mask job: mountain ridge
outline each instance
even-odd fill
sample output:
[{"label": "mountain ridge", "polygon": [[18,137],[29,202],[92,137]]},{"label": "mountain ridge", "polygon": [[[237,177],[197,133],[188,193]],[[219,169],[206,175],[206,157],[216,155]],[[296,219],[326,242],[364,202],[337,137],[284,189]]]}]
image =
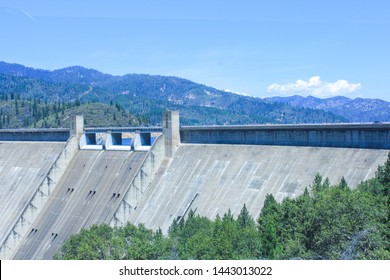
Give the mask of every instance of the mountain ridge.
[{"label": "mountain ridge", "polygon": [[264,98],[264,100],[274,102],[281,102],[295,107],[299,107],[315,109],[320,109],[331,112],[346,118],[351,122],[386,122],[390,121],[390,103],[381,99],[373,98],[363,98],[359,97],[354,99],[342,96],[338,96],[322,99],[311,96],[305,97],[294,95],[295,96],[283,97],[274,97]]},{"label": "mountain ridge", "polygon": [[[221,90],[185,79],[173,76],[169,76],[142,74],[111,75],[92,69],[88,69],[81,66],[72,66],[55,70],[43,70],[5,62],[0,62],[0,97],[13,94],[23,99],[38,98],[50,103],[61,102],[71,102],[117,104],[120,108],[143,119],[148,119],[151,124],[159,124],[161,120],[161,113],[165,110],[181,110],[181,121],[183,125],[246,124],[275,123],[322,123],[349,122],[351,116],[342,115],[336,110],[331,111],[326,105],[321,108],[322,102],[313,97],[311,105],[300,106],[298,98],[296,103],[290,104],[292,100],[251,97]],[[384,119],[388,116],[384,114]]]}]

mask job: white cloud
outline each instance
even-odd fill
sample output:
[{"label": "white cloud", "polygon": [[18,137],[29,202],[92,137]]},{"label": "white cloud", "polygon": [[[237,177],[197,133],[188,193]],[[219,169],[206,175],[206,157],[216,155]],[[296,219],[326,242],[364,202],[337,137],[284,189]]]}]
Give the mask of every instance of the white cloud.
[{"label": "white cloud", "polygon": [[222,91],[235,94],[245,96],[250,96],[247,94],[242,92],[230,90],[231,89],[223,89]]},{"label": "white cloud", "polygon": [[347,95],[357,90],[361,87],[361,83],[350,83],[345,80],[338,80],[334,83],[322,81],[319,76],[312,76],[308,81],[298,80],[294,83],[280,84],[272,84],[267,87],[267,91],[271,93],[275,93],[281,95],[292,95],[297,94],[301,95],[306,96],[310,95],[322,98],[330,97],[340,95]]}]

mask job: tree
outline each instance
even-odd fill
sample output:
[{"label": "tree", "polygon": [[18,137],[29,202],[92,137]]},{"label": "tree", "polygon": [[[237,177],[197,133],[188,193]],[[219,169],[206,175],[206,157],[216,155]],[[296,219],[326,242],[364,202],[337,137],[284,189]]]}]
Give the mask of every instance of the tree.
[{"label": "tree", "polygon": [[329,188],[330,184],[329,180],[330,179],[326,178],[323,183],[323,179],[322,177],[318,172],[315,176],[313,183],[311,187],[314,193],[318,193],[327,188]]},{"label": "tree", "polygon": [[225,213],[222,219],[218,216],[217,217],[214,224],[213,237],[213,251],[214,255],[213,258],[216,259],[226,260],[227,259],[237,259],[236,253],[234,247],[235,249],[235,243],[238,237],[238,233],[236,224],[231,214],[230,210],[226,213]]},{"label": "tree", "polygon": [[348,185],[344,177],[342,177],[340,183],[339,182],[339,187],[343,189],[348,189]]},{"label": "tree", "polygon": [[79,234],[74,235],[64,242],[60,253],[56,255],[56,258],[67,259],[92,260],[93,259],[111,259],[110,255],[109,244],[112,236],[113,230],[110,226],[106,225],[94,225],[89,229],[82,229]]},{"label": "tree", "polygon": [[15,113],[17,117],[19,114],[19,108],[17,99],[15,99]]},{"label": "tree", "polygon": [[236,243],[236,249],[238,258],[243,259],[256,259],[260,258],[261,254],[261,243],[257,229],[254,220],[247,209],[245,203],[243,207],[240,212],[237,218],[236,222],[238,229],[238,239]]},{"label": "tree", "polygon": [[272,194],[267,194],[265,201],[258,220],[258,227],[260,236],[260,240],[262,247],[261,251],[263,256],[269,259],[277,259],[280,252],[279,236],[280,232],[279,224],[280,216],[280,205],[276,201]]},{"label": "tree", "polygon": [[237,222],[240,227],[243,228],[250,227],[254,225],[254,221],[246,207],[245,203],[243,207],[240,212],[240,213],[237,218]]},{"label": "tree", "polygon": [[389,151],[387,160],[383,166],[379,166],[376,172],[376,176],[375,176],[378,180],[383,186],[383,195],[387,196],[388,198],[390,195],[390,153]]}]

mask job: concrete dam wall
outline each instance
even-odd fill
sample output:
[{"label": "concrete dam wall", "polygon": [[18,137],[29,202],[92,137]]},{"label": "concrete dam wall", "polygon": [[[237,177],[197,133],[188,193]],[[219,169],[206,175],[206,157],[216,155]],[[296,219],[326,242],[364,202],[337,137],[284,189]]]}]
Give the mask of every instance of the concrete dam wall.
[{"label": "concrete dam wall", "polygon": [[39,214],[30,223],[29,229],[22,237],[14,248],[5,248],[2,253],[2,258],[25,259],[51,259],[67,238],[85,228],[95,224],[102,224],[123,225],[127,223],[129,214],[136,205],[136,203],[150,183],[154,174],[160,167],[163,157],[163,137],[155,141],[154,151],[145,152],[123,151],[89,150],[78,150],[70,161],[55,188],[51,193]]},{"label": "concrete dam wall", "polygon": [[357,148],[378,149],[390,149],[390,124],[374,123],[370,124],[336,124],[314,125],[267,125],[245,126],[191,127],[181,127],[180,131],[181,143],[187,143],[212,144],[270,145],[287,146],[322,147]]},{"label": "concrete dam wall", "polygon": [[[283,198],[298,196],[312,183],[316,173],[329,178],[332,184],[337,184],[343,175],[350,186],[354,187],[361,181],[373,177],[378,166],[386,162],[390,140],[390,124],[291,126],[179,127],[179,116],[177,112],[163,112],[162,128],[134,128],[84,129],[82,118],[76,117],[68,133],[72,136],[65,142],[53,142],[59,134],[43,143],[30,135],[33,142],[0,142],[0,259],[51,259],[68,237],[93,224],[109,224],[113,226],[122,226],[128,222],[145,224],[149,228],[167,230],[174,219],[184,218],[190,209],[212,219],[230,209],[235,216],[245,204],[253,217],[257,217],[261,210],[266,194],[271,192],[280,202]],[[122,147],[121,133],[131,132],[135,132],[131,146]],[[97,139],[92,133],[104,134],[101,143],[84,143],[86,138]],[[151,133],[160,132],[164,133],[151,142]],[[16,134],[26,140],[22,130]]]},{"label": "concrete dam wall", "polygon": [[81,228],[88,227],[94,224],[109,223],[126,191],[127,183],[135,174],[141,165],[146,154],[140,153],[117,151],[91,151],[83,150],[78,152],[68,167],[62,179],[46,204],[42,213],[31,226],[31,231],[22,242],[14,258],[19,259],[50,259],[63,243],[70,235],[78,232]]},{"label": "concrete dam wall", "polygon": [[[33,221],[34,214],[41,206],[41,202],[30,203],[36,193],[63,149],[66,143],[47,143],[43,142],[29,143],[0,142],[0,185],[1,189],[0,196],[0,244],[3,245],[6,241],[9,235],[11,235],[9,242],[14,243],[21,235],[21,228],[30,226]],[[18,227],[14,228],[19,218],[26,208],[30,210],[29,214],[25,216]],[[39,197],[48,196],[50,189],[42,190]]]},{"label": "concrete dam wall", "polygon": [[130,221],[135,224],[143,223],[147,227],[167,231],[173,220],[183,217],[191,209],[204,216],[214,219],[218,213],[221,217],[229,208],[234,216],[238,214],[245,203],[253,218],[258,217],[267,193],[272,193],[279,202],[286,197],[295,197],[303,193],[304,189],[312,183],[316,173],[320,173],[323,177],[329,177],[332,184],[339,183],[343,175],[350,186],[355,186],[363,180],[373,177],[378,166],[386,161],[388,150],[332,148],[275,146],[196,144],[182,144],[170,162],[165,165],[141,199],[136,210],[130,216]]}]

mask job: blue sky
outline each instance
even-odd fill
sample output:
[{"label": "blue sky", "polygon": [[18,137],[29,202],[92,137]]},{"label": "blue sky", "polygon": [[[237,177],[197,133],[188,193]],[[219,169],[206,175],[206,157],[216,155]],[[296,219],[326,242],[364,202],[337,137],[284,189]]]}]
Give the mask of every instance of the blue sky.
[{"label": "blue sky", "polygon": [[226,89],[258,97],[299,94],[326,97],[341,95],[352,97],[380,98],[390,101],[390,0],[349,1],[335,0],[317,1],[297,0],[293,1],[281,0],[241,0],[237,1],[223,0],[145,0],[141,1],[125,0],[95,1],[69,0],[65,1],[33,0],[0,0],[0,60],[32,67],[52,70],[74,65],[79,65],[112,74],[142,73],[177,76],[220,89]]}]

